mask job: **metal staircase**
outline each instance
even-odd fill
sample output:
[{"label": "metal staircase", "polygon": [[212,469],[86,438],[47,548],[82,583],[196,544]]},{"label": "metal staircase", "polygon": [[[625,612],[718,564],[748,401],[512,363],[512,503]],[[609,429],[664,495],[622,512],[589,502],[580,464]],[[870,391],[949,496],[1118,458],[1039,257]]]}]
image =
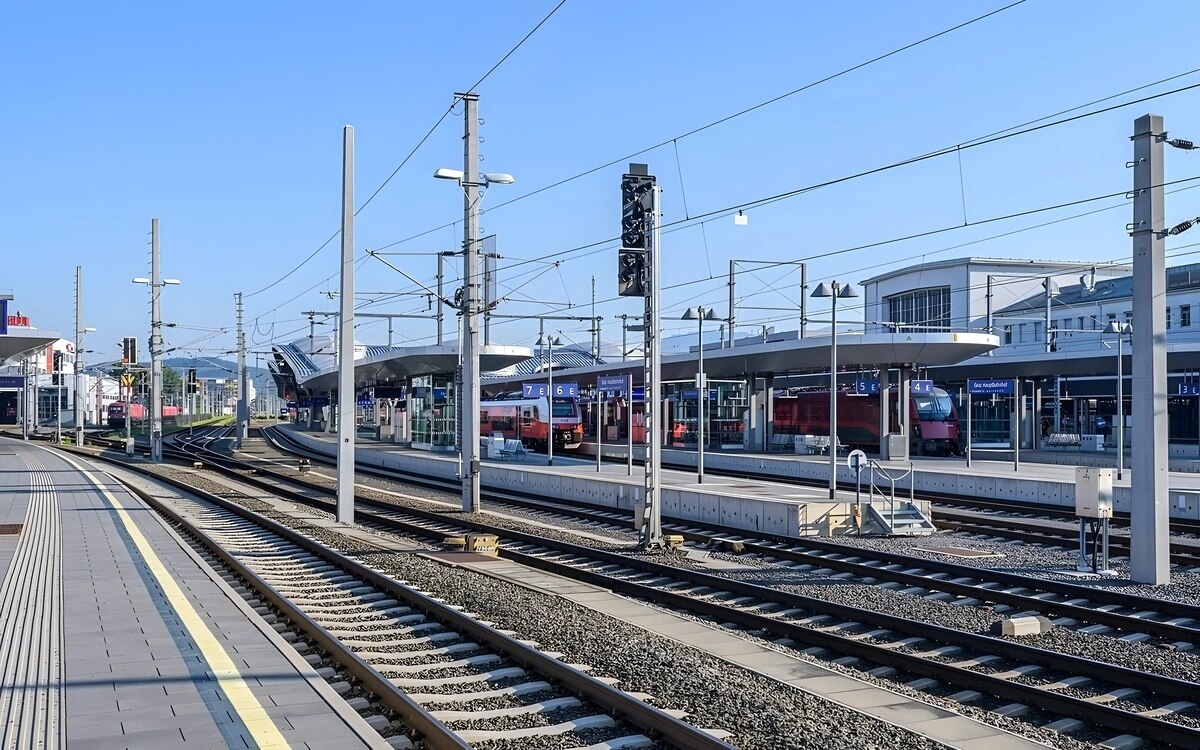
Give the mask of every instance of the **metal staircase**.
[{"label": "metal staircase", "polygon": [[[930,517],[918,507],[913,498],[912,466],[905,474],[893,476],[875,460],[871,460],[869,466],[869,497],[859,533],[870,533],[894,536],[920,536],[931,535],[937,531]],[[909,498],[896,498],[896,481],[909,478]],[[883,488],[876,484],[877,474],[882,482],[887,482]]]}]

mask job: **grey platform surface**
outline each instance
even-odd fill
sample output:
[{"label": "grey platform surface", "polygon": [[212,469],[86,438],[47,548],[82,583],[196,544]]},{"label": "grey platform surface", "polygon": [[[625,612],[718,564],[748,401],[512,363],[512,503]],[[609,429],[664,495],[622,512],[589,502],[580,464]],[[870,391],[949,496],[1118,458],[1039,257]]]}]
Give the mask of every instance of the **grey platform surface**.
[{"label": "grey platform surface", "polygon": [[382,739],[273,631],[147,507],[94,468],[87,475],[48,449],[0,440],[0,519],[24,512],[24,527],[0,590],[0,747],[169,748],[307,747],[312,748],[388,747]]}]

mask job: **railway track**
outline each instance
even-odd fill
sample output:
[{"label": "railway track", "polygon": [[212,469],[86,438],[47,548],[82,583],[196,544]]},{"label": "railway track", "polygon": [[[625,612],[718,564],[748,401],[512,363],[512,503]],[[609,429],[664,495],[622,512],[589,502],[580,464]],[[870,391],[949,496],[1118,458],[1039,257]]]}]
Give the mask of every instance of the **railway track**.
[{"label": "railway track", "polygon": [[[1005,512],[1005,504],[994,501],[981,500],[977,503],[981,510],[973,510],[966,499],[956,499],[954,505],[935,505],[935,523],[940,527],[969,534],[1050,546],[1073,548],[1077,546],[1077,527],[1060,527],[1038,523],[1038,518],[1067,522],[1077,519],[1068,511],[1027,504],[1017,504]],[[1200,540],[1175,537],[1170,544],[1172,563],[1185,567],[1200,567]],[[330,457],[304,449],[288,440],[285,431],[268,430],[263,433],[280,449],[308,457],[311,461],[330,464]],[[377,469],[358,466],[356,471],[362,474],[394,479],[401,476],[404,481],[446,490],[450,485],[428,478],[395,471],[390,474]],[[1110,535],[1110,551],[1114,556],[1129,555],[1129,537],[1120,533]],[[1172,527],[1178,533],[1200,533],[1200,523],[1193,527],[1187,521],[1172,521]],[[685,526],[705,528],[720,532],[720,527],[690,521],[680,522]],[[804,485],[811,484],[802,480],[771,477],[772,481]],[[516,502],[521,501],[510,493],[493,493]],[[924,495],[922,499],[944,497],[948,496]],[[728,476],[755,476],[726,472]]]},{"label": "railway track", "polygon": [[[1019,500],[1001,501],[943,493],[923,491],[918,498],[932,501],[939,520],[955,509],[963,509],[978,512],[991,512],[1018,515],[1027,518],[1044,518],[1071,522],[1077,519],[1072,510]],[[706,466],[705,473],[715,476],[752,480],[762,479],[781,484],[826,488],[829,484],[824,480],[761,474],[756,472],[716,469]],[[1169,523],[1173,534],[1194,537],[1200,541],[1200,521],[1174,518]],[[1129,513],[1116,511],[1113,521],[1114,528],[1127,528],[1129,521]],[[664,459],[664,468],[695,472],[694,465],[676,464]],[[1190,555],[1200,555],[1200,544],[1184,546]],[[854,491],[854,483],[839,483],[839,490]],[[626,459],[606,457],[604,461],[624,463]],[[965,517],[957,520],[967,524],[970,520]],[[641,466],[643,461],[635,459],[635,464]]]},{"label": "railway track", "polygon": [[[638,557],[538,537],[359,497],[356,502],[362,523],[398,533],[435,540],[464,532],[489,530],[501,535],[502,555],[531,566],[725,623],[733,623],[752,633],[782,637],[833,653],[843,664],[855,662],[875,676],[896,672],[909,681],[923,678],[931,684],[956,686],[963,701],[983,693],[1009,702],[1006,711],[1015,715],[1035,708],[1068,717],[1060,728],[1078,728],[1074,721],[1182,748],[1200,744],[1194,684],[1011,641],[839,604]],[[1151,620],[1150,610],[1130,615],[1088,607],[1079,599],[1054,602],[1014,587],[923,577],[925,586],[963,587],[957,597],[982,591],[1023,604],[1033,602],[1039,611],[1065,612],[1108,621],[1130,633],[1155,629],[1158,637],[1188,642],[1197,636],[1190,619],[1175,622]],[[258,475],[248,475],[227,457],[204,454],[205,463],[223,467],[239,479],[286,496],[290,491],[276,483],[307,484],[257,467]],[[863,564],[873,574],[919,577],[920,570]],[[332,504],[298,491],[288,499],[329,510]],[[820,558],[827,565],[853,566],[861,563],[824,554]],[[1014,577],[1027,586],[1039,586],[1043,582]],[[1198,614],[1196,608],[1180,605],[1189,616]],[[969,569],[980,578],[985,571]]]},{"label": "railway track", "polygon": [[167,503],[135,488],[130,489],[202,547],[207,558],[226,567],[243,584],[242,594],[261,606],[271,606],[287,621],[275,626],[299,647],[344,694],[351,691],[350,678],[370,695],[350,700],[395,747],[467,748],[483,742],[494,748],[568,747],[610,743],[604,747],[728,750],[733,746],[513,636],[422,592],[417,591],[294,530],[232,502],[174,480],[149,473],[157,481],[164,481],[193,495]]}]

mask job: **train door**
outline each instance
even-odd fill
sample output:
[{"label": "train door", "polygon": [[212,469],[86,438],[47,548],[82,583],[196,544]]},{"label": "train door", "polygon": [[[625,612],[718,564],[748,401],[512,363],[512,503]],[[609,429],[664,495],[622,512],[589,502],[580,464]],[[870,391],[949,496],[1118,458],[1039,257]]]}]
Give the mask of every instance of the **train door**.
[{"label": "train door", "polygon": [[523,406],[521,409],[520,419],[517,429],[517,437],[524,442],[528,438],[534,434],[535,409],[531,406]]}]

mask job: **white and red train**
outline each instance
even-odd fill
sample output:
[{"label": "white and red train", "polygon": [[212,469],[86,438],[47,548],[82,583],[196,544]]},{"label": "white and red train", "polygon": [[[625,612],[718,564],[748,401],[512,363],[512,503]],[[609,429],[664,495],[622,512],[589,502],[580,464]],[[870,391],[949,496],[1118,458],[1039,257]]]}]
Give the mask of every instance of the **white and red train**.
[{"label": "white and red train", "polygon": [[584,439],[578,399],[571,397],[553,397],[553,417],[550,416],[550,406],[548,397],[524,398],[519,393],[480,400],[480,431],[483,436],[499,434],[508,439],[519,439],[527,446],[536,450],[546,450],[552,434],[555,450],[570,450],[578,448]]}]

